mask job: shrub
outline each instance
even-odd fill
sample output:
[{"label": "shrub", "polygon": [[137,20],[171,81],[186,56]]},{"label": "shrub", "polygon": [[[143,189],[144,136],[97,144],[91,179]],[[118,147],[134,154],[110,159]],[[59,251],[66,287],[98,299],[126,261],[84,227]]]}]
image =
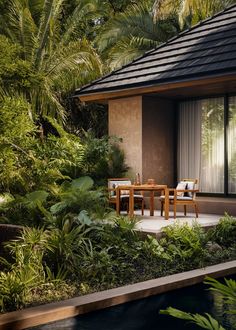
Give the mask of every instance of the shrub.
[{"label": "shrub", "polygon": [[236,230],[236,220],[234,217],[230,216],[226,213],[225,216],[221,218],[219,222],[215,227],[215,228],[208,232],[208,239],[211,241],[218,243],[218,244],[223,246],[228,247],[234,244],[235,244]]},{"label": "shrub", "polygon": [[196,222],[192,227],[187,224],[182,225],[176,224],[172,226],[165,227],[163,230],[165,237],[161,241],[162,246],[166,247],[166,251],[170,256],[174,260],[175,260],[178,264],[179,260],[183,262],[187,261],[191,263],[192,265],[197,264],[203,259],[204,253],[205,236],[203,231],[201,227]]},{"label": "shrub", "polygon": [[121,141],[121,140],[115,137],[111,137],[105,136],[99,139],[94,137],[93,133],[89,131],[90,132],[84,132],[84,136],[82,139],[84,143],[85,149],[85,155],[83,172],[84,174],[92,177],[98,185],[106,184],[106,179],[110,177],[119,177],[123,176],[126,171],[127,173],[128,167],[125,163],[125,157],[123,152],[118,145]]}]

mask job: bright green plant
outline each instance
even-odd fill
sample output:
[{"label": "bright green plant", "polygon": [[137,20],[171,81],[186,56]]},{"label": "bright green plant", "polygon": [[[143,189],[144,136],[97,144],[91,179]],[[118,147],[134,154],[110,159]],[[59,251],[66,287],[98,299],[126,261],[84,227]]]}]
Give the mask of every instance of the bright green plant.
[{"label": "bright green plant", "polygon": [[204,315],[187,313],[171,307],[170,307],[166,310],[161,310],[160,313],[170,315],[174,317],[190,321],[190,322],[194,323],[204,329],[215,330],[224,330],[226,329],[222,327],[217,320],[215,320],[212,316],[207,313]]},{"label": "bright green plant", "polygon": [[236,231],[236,220],[234,217],[230,216],[226,213],[225,216],[221,218],[219,222],[215,227],[215,228],[208,232],[208,240],[213,241],[223,246],[230,246],[235,243]]},{"label": "bright green plant", "polygon": [[24,229],[21,239],[21,241],[14,241],[7,244],[7,247],[10,251],[14,259],[14,263],[11,265],[5,260],[1,260],[10,269],[0,273],[0,306],[2,311],[18,309],[22,308],[26,304],[27,298],[30,294],[31,290],[45,281],[45,276],[42,261],[46,240],[46,236],[47,234],[42,231],[35,229]]},{"label": "bright green plant", "polygon": [[91,220],[90,218],[97,218],[96,214],[100,214],[101,217],[105,212],[106,206],[106,198],[103,191],[100,189],[93,189],[93,180],[89,177],[82,177],[69,181],[65,181],[60,185],[53,184],[48,187],[50,189],[50,193],[44,190],[33,191],[23,196],[18,195],[7,200],[4,198],[4,203],[0,201],[0,209],[2,210],[1,221],[4,222],[8,219],[8,221],[14,224],[18,224],[30,226],[52,226],[61,229],[65,223],[76,224],[83,222],[90,224]]},{"label": "bright green plant", "polygon": [[139,242],[141,243],[139,248],[142,252],[142,256],[151,260],[154,259],[158,258],[159,259],[164,259],[171,260],[171,256],[166,253],[164,248],[159,242],[157,239],[150,235],[147,235],[147,238],[143,241]]},{"label": "bright green plant", "polygon": [[[35,126],[28,116],[28,112],[31,106],[21,98],[15,98],[5,97],[0,103],[0,148],[1,152],[0,169],[0,183],[1,181],[0,189],[7,191],[9,191],[11,187],[22,186],[22,182],[26,180],[25,175],[25,171],[26,167],[30,167],[34,161],[34,157],[30,152],[30,143],[33,143],[34,139],[32,136],[36,130]],[[11,111],[13,107],[15,111]]]},{"label": "bright green plant", "polygon": [[113,69],[121,66],[127,64],[147,51],[157,47],[160,43],[164,42],[177,33],[179,29],[177,18],[177,16],[171,14],[167,17],[158,19],[155,22],[152,10],[152,1],[142,0],[127,7],[126,11],[109,19],[101,29],[96,40],[100,51],[107,55],[109,66]]},{"label": "bright green plant", "polygon": [[52,126],[57,131],[57,137],[50,134],[43,144],[38,140],[36,127],[30,118],[29,113],[31,106],[21,98],[16,98],[4,97],[0,103],[0,149],[1,153],[0,168],[0,191],[9,191],[13,193],[23,194],[36,189],[49,189],[50,186],[69,177],[77,177],[82,171],[84,164],[84,148],[79,137],[68,133],[54,120],[48,119]]},{"label": "bright green plant", "polygon": [[20,225],[29,226],[43,226],[43,217],[51,214],[45,209],[46,205],[49,194],[48,192],[41,190],[29,193],[24,196],[19,196],[19,195],[14,198],[13,197],[6,203],[4,208],[2,208],[3,213],[2,218],[3,222],[7,218],[11,223]]},{"label": "bright green plant", "polygon": [[84,135],[82,139],[85,145],[85,155],[84,162],[85,160],[84,173],[90,176],[94,179],[96,183],[101,184],[107,184],[106,179],[110,177],[118,177],[123,176],[126,171],[127,173],[128,167],[125,163],[125,158],[124,153],[118,145],[122,141],[115,137],[111,137],[105,136],[101,138],[96,138],[90,130],[89,132],[84,132]]},{"label": "bright green plant", "polygon": [[27,272],[23,271],[17,271],[17,269],[12,270],[14,271],[8,272],[0,272],[0,291],[1,295],[0,302],[0,308],[2,312],[20,309],[25,305],[27,297],[32,287],[33,282],[35,286],[35,278],[29,274],[27,268]]},{"label": "bright green plant", "polygon": [[[229,314],[236,314],[236,308],[235,310],[236,302],[236,281],[231,279],[225,279],[225,284],[222,283],[210,277],[206,277],[205,283],[211,285],[210,290],[216,292],[222,296],[224,303],[228,305],[227,310],[224,306],[224,313]],[[213,330],[226,330],[219,324],[220,323],[207,313],[204,315],[188,313],[179,310],[171,307],[170,307],[165,310],[161,310],[160,313],[170,315],[174,317],[182,319],[187,320],[196,324],[204,329]],[[231,329],[236,329],[236,324],[231,323]]]},{"label": "bright green plant", "polygon": [[204,255],[204,251],[205,237],[202,229],[199,225],[195,223],[194,226],[190,226],[187,224],[182,225],[176,224],[173,226],[164,227],[163,231],[166,237],[161,240],[161,245],[166,247],[166,252],[173,258],[178,258],[175,260],[181,259],[184,261],[191,260],[192,263],[199,262]]},{"label": "bright green plant", "polygon": [[53,215],[58,216],[64,216],[69,213],[73,214],[77,217],[82,210],[86,210],[89,212],[95,210],[100,207],[105,202],[102,191],[98,190],[92,190],[94,183],[90,177],[86,176],[85,177],[81,177],[77,179],[72,180],[71,182],[67,181],[63,182],[59,189],[57,197],[61,200],[57,203],[51,206],[50,210]]},{"label": "bright green plant", "polygon": [[235,0],[175,0],[171,1],[167,0],[155,0],[153,7],[154,16],[156,20],[156,18],[170,15],[170,13],[174,12],[178,15],[180,23],[181,23],[182,27],[194,25],[198,22],[207,18],[219,12],[229,6],[235,3]]},{"label": "bright green plant", "polygon": [[11,263],[4,259],[1,260],[3,267],[5,264],[5,269],[0,274],[0,307],[2,312],[19,309],[24,307],[28,304],[37,301],[48,301],[58,299],[62,297],[69,297],[62,292],[62,287],[73,295],[74,289],[73,284],[70,288],[64,281],[67,275],[65,271],[62,267],[58,269],[57,273],[54,272],[46,265],[44,260],[47,253],[54,251],[49,240],[51,233],[42,229],[30,228],[25,228],[19,238],[6,244],[6,247],[10,252],[14,261]]},{"label": "bright green plant", "polygon": [[31,2],[16,0],[10,0],[6,7],[4,19],[8,22],[1,27],[2,32],[13,42],[21,46],[21,56],[30,67],[32,73],[39,78],[31,82],[27,88],[24,86],[18,89],[18,92],[23,93],[32,106],[31,114],[35,121],[39,120],[43,123],[42,118],[48,115],[52,117],[56,117],[60,120],[65,120],[65,111],[62,104],[62,93],[69,92],[74,88],[92,79],[101,74],[101,63],[98,55],[89,42],[80,34],[78,28],[87,15],[91,12],[91,5],[86,1],[80,1],[69,17],[64,18],[63,24],[61,24],[63,9],[63,1],[58,0],[38,1]]},{"label": "bright green plant", "polygon": [[109,247],[98,250],[93,249],[87,254],[81,265],[82,266],[79,270],[79,275],[83,283],[87,281],[86,280],[90,279],[89,283],[93,285],[93,286],[102,288],[104,284],[108,288],[113,286],[117,282],[117,278],[118,274],[115,270],[114,266],[115,262],[112,255],[109,251]]}]

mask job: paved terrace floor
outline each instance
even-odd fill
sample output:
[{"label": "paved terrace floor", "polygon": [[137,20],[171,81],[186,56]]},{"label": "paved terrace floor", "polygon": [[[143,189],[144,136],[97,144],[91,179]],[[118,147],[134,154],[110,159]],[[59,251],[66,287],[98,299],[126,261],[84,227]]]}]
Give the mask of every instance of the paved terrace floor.
[{"label": "paved terrace floor", "polygon": [[140,210],[139,212],[138,210],[134,212],[138,219],[136,226],[137,230],[148,233],[153,233],[158,234],[162,232],[162,228],[166,226],[172,225],[177,223],[182,224],[186,223],[191,225],[195,222],[199,223],[203,227],[211,227],[217,224],[222,215],[209,214],[199,214],[198,218],[195,217],[195,214],[189,212],[186,217],[181,213],[177,213],[176,219],[173,218],[173,214],[171,211],[169,220],[165,220],[164,217],[160,217],[160,211],[155,211],[153,217],[149,216],[149,210],[145,210],[143,217]]}]

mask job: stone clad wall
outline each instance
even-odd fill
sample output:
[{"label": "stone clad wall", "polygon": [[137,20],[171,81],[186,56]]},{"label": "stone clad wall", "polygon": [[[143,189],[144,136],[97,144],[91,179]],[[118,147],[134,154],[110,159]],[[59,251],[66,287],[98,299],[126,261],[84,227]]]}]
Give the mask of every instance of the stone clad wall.
[{"label": "stone clad wall", "polygon": [[136,172],[142,174],[142,96],[134,96],[136,97],[131,97],[113,100],[109,100],[109,135],[115,135],[123,139],[123,143],[121,143],[121,148],[124,150],[126,158],[126,163],[131,167],[129,175],[133,180]]},{"label": "stone clad wall", "polygon": [[153,178],[157,183],[164,184],[173,187],[175,174],[174,144],[175,128],[175,118],[174,103],[166,99],[159,99],[155,97],[148,97],[137,96],[113,100],[109,101],[109,135],[115,135],[123,139],[121,146],[125,153],[127,163],[131,169],[129,175],[133,180],[136,172],[140,173],[142,182],[146,182],[148,178]]}]

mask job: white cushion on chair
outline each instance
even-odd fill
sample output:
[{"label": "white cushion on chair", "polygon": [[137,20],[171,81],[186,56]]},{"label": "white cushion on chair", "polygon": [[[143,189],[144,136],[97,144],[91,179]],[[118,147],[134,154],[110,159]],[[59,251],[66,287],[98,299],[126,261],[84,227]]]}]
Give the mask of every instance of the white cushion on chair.
[{"label": "white cushion on chair", "polygon": [[[192,199],[193,198],[186,196],[177,196],[177,200],[181,200],[185,201],[183,200],[188,201],[188,200],[191,201]],[[165,200],[165,196],[163,195],[158,198],[161,200]],[[172,200],[174,199],[174,196],[170,195],[172,196],[169,196],[169,199]]]},{"label": "white cushion on chair", "polygon": [[[186,188],[186,189],[193,190],[195,189],[195,183],[192,181],[186,181],[186,185],[187,183]],[[188,196],[192,198],[193,196],[193,192],[186,192],[186,196]]]},{"label": "white cushion on chair", "polygon": [[[139,198],[139,199],[143,199],[143,196],[140,194],[141,195],[137,194],[139,195],[135,194],[134,195],[134,199]],[[129,198],[129,194],[123,194],[125,195],[120,195],[121,200],[123,198]]]},{"label": "white cushion on chair", "polygon": [[[123,180],[125,181],[119,180],[110,180],[109,182],[109,186],[108,188],[112,189],[116,189],[117,186],[121,186],[123,185],[128,186],[126,185],[131,185],[131,181],[129,180]],[[129,191],[128,190],[124,190],[122,191],[121,189],[121,195],[128,195]],[[117,195],[115,190],[112,191],[110,191],[110,195],[113,196]]]},{"label": "white cushion on chair", "polygon": [[[187,183],[183,181],[179,182],[176,188],[176,190],[184,190],[186,189]],[[180,192],[177,191],[177,196],[184,196],[184,192],[180,191]]]}]

